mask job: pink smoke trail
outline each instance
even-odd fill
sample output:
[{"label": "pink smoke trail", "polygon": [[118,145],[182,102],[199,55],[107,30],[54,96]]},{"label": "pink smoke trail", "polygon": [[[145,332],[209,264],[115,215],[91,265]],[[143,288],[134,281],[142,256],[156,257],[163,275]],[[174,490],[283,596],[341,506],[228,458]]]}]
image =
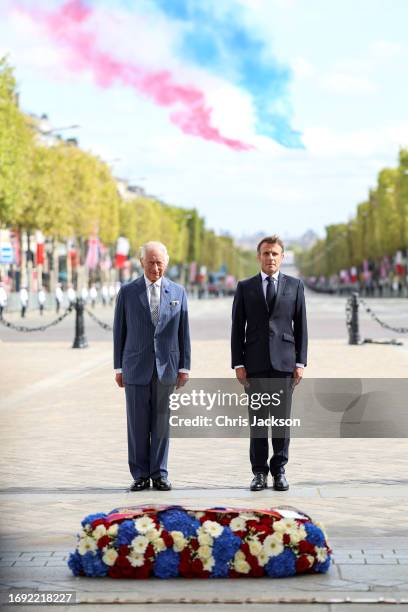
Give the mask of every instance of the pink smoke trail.
[{"label": "pink smoke trail", "polygon": [[69,53],[68,65],[71,69],[77,71],[90,70],[100,87],[111,87],[116,80],[132,88],[151,99],[158,105],[164,107],[177,107],[170,115],[170,120],[185,133],[224,145],[236,151],[246,151],[254,148],[249,144],[223,136],[217,128],[211,125],[212,108],[208,106],[203,92],[194,87],[177,83],[170,71],[149,71],[135,63],[125,62],[98,48],[96,33],[84,28],[94,13],[93,9],[85,5],[82,0],[67,0],[57,11],[49,13],[39,10],[33,10],[29,12],[30,17],[45,28],[48,35],[58,44],[64,47]]}]

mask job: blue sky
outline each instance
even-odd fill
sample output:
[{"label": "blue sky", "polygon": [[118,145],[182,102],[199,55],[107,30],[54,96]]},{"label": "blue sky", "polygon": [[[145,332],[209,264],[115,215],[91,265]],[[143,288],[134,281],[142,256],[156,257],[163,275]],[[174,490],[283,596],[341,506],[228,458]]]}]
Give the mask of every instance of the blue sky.
[{"label": "blue sky", "polygon": [[[0,53],[8,53],[16,69],[23,110],[48,114],[54,126],[79,124],[82,128],[74,132],[83,147],[92,150],[111,163],[116,174],[144,186],[146,190],[171,203],[197,207],[212,228],[237,234],[257,231],[278,232],[285,236],[298,235],[310,227],[321,234],[326,224],[348,220],[375,182],[378,171],[384,166],[396,164],[399,146],[408,146],[408,46],[404,27],[408,21],[408,3],[404,0],[323,1],[319,0],[233,0],[229,2],[166,0],[163,11],[163,0],[132,2],[106,0],[98,3],[94,26],[98,32],[98,44],[113,55],[149,70],[169,69],[177,82],[199,89],[212,109],[211,122],[224,136],[250,144],[255,150],[237,151],[221,144],[186,134],[171,118],[173,108],[164,107],[119,81],[107,89],[97,86],[91,70],[72,71],[66,63],[66,50],[27,17],[3,6],[0,24]],[[25,1],[26,7],[49,9],[53,2]]]}]

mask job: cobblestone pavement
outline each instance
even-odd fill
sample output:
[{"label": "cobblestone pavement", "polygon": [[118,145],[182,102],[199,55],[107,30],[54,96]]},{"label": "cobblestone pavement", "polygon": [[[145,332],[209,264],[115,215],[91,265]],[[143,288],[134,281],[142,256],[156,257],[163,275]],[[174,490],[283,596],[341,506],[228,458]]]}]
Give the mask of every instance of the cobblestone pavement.
[{"label": "cobblestone pavement", "polygon": [[[0,401],[0,500],[1,506],[0,591],[15,587],[73,589],[90,605],[98,595],[107,604],[117,598],[124,602],[152,602],[175,606],[186,598],[195,602],[195,610],[206,603],[214,610],[214,600],[231,603],[246,600],[253,602],[251,609],[286,601],[317,601],[313,610],[334,610],[346,598],[363,608],[365,602],[392,602],[408,602],[408,572],[407,487],[408,447],[406,439],[292,439],[287,473],[291,488],[283,494],[269,489],[257,494],[247,490],[251,476],[248,461],[248,442],[244,439],[172,439],[169,466],[174,489],[170,493],[147,492],[132,494],[125,492],[130,481],[126,460],[126,430],[123,392],[113,384],[110,339],[82,351],[71,351],[67,342],[0,342],[0,369],[5,374]],[[130,583],[107,580],[97,581],[71,578],[65,564],[65,556],[75,545],[75,537],[81,518],[90,511],[108,511],[118,506],[157,501],[197,505],[228,505],[266,507],[288,504],[297,507],[325,524],[336,557],[329,575],[267,581],[241,580],[235,582],[232,596],[229,581],[215,581],[210,588],[202,583],[181,581]],[[307,376],[406,377],[408,355],[405,347],[370,345],[350,347],[343,340],[312,339]],[[231,376],[228,344],[225,339],[193,341],[193,377]],[[212,324],[207,304],[191,304],[191,318],[202,325]],[[229,324],[225,308],[225,327]]]}]

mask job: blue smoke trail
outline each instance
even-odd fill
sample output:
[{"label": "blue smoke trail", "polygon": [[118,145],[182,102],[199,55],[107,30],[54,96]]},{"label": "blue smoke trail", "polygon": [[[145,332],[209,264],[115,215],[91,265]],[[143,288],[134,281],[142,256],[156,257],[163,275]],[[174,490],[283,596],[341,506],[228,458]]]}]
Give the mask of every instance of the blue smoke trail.
[{"label": "blue smoke trail", "polygon": [[235,6],[235,11],[217,15],[211,8],[211,2],[207,0],[153,0],[158,8],[169,18],[185,22],[187,26],[179,51],[182,57],[217,74],[220,74],[244,89],[252,95],[256,113],[256,132],[269,137],[288,148],[304,148],[300,132],[293,130],[290,124],[290,109],[288,101],[288,85],[292,76],[290,69],[271,58],[264,41],[257,37],[240,22],[240,12]]}]

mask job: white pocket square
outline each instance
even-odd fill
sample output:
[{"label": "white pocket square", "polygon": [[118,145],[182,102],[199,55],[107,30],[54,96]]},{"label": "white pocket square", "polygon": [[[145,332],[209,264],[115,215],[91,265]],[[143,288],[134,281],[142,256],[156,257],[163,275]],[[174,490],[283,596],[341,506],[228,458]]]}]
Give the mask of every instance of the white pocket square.
[{"label": "white pocket square", "polygon": [[181,303],[180,302],[179,300],[172,300],[174,301],[170,301],[170,305],[172,306],[176,306]]}]

